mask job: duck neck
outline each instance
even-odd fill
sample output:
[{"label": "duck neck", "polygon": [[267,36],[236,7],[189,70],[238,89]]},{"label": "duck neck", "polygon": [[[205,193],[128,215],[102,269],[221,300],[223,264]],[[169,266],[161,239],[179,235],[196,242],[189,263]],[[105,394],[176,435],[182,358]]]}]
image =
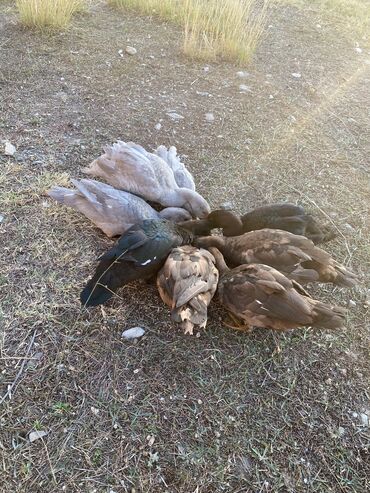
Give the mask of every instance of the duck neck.
[{"label": "duck neck", "polygon": [[223,237],[219,236],[208,236],[204,237],[201,237],[196,239],[196,246],[201,247],[209,249],[210,247],[214,247],[218,249],[222,252],[223,252],[225,245],[225,240]]},{"label": "duck neck", "polygon": [[210,232],[212,228],[207,219],[203,219],[199,220],[192,220],[180,222],[179,225],[183,228],[191,232],[196,236],[201,236],[208,235]]},{"label": "duck neck", "polygon": [[210,253],[214,256],[216,262],[216,266],[220,273],[223,274],[229,271],[230,270],[226,263],[222,254],[218,249],[214,247],[210,247],[209,249]]}]

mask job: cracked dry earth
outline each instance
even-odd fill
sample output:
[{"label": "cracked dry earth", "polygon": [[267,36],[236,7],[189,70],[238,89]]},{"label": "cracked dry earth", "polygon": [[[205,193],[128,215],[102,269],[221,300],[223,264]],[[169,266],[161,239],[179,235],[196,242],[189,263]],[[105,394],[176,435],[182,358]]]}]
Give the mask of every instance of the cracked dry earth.
[{"label": "cracked dry earth", "polygon": [[[247,66],[189,61],[181,55],[181,35],[175,26],[96,5],[88,13],[77,17],[68,32],[46,36],[19,27],[11,1],[0,3],[0,135],[17,147],[14,157],[0,156],[1,309],[0,376],[1,397],[14,381],[12,395],[1,402],[0,419],[1,492],[183,492],[364,493],[369,490],[369,331],[367,306],[369,283],[369,119],[370,55],[365,47],[360,54],[352,41],[312,9],[306,12],[291,6],[277,6],[270,10],[267,30],[252,62]],[[118,138],[136,141],[151,149],[161,144],[176,145],[195,177],[199,190],[214,207],[231,200],[239,212],[280,199],[301,203],[318,216],[335,224],[341,235],[325,248],[360,275],[361,284],[353,290],[314,286],[312,294],[350,307],[347,328],[334,332],[305,329],[280,335],[258,329],[249,336],[230,331],[221,324],[224,314],[216,302],[210,309],[208,328],[197,337],[186,337],[174,326],[153,285],[127,285],[112,302],[100,310],[80,311],[78,295],[98,256],[112,243],[81,216],[52,202],[44,194],[54,184],[67,185],[101,150],[102,146]],[[121,331],[134,326],[144,326],[147,335],[135,344],[121,339]],[[30,444],[30,433],[36,431],[48,433]],[[127,44],[138,49],[133,57],[124,52]],[[169,114],[174,112],[184,117],[175,121]],[[214,121],[207,121],[206,113],[213,113]]]}]

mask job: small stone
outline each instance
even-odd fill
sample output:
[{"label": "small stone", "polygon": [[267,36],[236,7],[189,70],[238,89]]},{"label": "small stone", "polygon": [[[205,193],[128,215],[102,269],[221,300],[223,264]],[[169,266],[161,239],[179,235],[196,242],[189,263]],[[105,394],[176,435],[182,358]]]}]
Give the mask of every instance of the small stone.
[{"label": "small stone", "polygon": [[142,337],[145,333],[145,331],[143,328],[139,327],[133,327],[122,332],[121,336],[126,339],[128,340]]},{"label": "small stone", "polygon": [[167,114],[172,120],[176,121],[184,119],[184,116],[175,112],[168,112]]},{"label": "small stone", "polygon": [[356,47],[355,50],[357,53],[362,53],[363,50],[359,47]]},{"label": "small stone", "polygon": [[358,413],[356,412],[352,412],[352,417],[354,418],[358,418]]},{"label": "small stone", "polygon": [[127,46],[125,50],[127,54],[131,55],[135,55],[137,52],[136,48],[129,46]]},{"label": "small stone", "polygon": [[0,225],[4,220],[4,216],[2,215],[0,215]]},{"label": "small stone", "polygon": [[91,405],[91,409],[90,407],[92,414],[94,414],[96,416],[98,415],[100,411],[99,409],[92,406]]},{"label": "small stone", "polygon": [[332,380],[333,379],[329,378],[324,382],[328,385],[331,385],[332,384]]},{"label": "small stone", "polygon": [[346,431],[344,430],[346,429],[340,426],[338,428],[338,437],[340,437],[344,435]]},{"label": "small stone", "polygon": [[213,113],[206,113],[205,116],[205,120],[208,122],[212,122],[216,119],[215,118]]},{"label": "small stone", "polygon": [[209,70],[209,68],[210,67],[207,66],[203,67],[203,70],[206,72],[210,71]]},{"label": "small stone", "polygon": [[234,206],[232,202],[225,202],[220,205],[220,209],[229,210],[233,210],[234,208]]},{"label": "small stone", "polygon": [[351,308],[355,308],[356,306],[356,302],[353,300],[349,300],[347,304],[349,308],[350,307]]},{"label": "small stone", "polygon": [[120,57],[121,57],[125,56],[123,54],[123,50],[121,49],[117,51],[119,52],[118,53]]},{"label": "small stone", "polygon": [[48,435],[48,431],[38,430],[39,431],[34,431],[29,434],[29,439],[30,443],[31,443],[43,437]]},{"label": "small stone", "polygon": [[364,413],[360,413],[359,417],[360,417],[361,422],[363,426],[369,427],[369,418],[368,414]]},{"label": "small stone", "polygon": [[239,86],[239,90],[242,92],[252,92],[250,87],[244,84],[240,84]]},{"label": "small stone", "polygon": [[301,78],[301,73],[296,72],[298,73],[294,73],[290,74],[293,76],[291,77],[297,78]]},{"label": "small stone", "polygon": [[154,128],[157,130],[160,130],[162,126],[161,123],[157,123]]},{"label": "small stone", "polygon": [[249,73],[244,71],[238,71],[236,74],[237,76],[241,78],[245,78],[249,76]]},{"label": "small stone", "polygon": [[4,153],[5,155],[10,156],[14,156],[14,155],[16,152],[16,147],[14,145],[7,141],[6,143],[5,141]]},{"label": "small stone", "polygon": [[355,231],[355,230],[349,223],[345,223],[343,226],[343,230],[344,228],[346,232],[350,233],[354,233]]}]

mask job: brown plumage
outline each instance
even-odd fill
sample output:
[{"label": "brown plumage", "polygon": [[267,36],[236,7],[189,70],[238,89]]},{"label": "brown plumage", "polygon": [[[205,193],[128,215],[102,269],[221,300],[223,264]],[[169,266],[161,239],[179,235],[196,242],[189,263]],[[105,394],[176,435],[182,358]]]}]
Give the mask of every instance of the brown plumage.
[{"label": "brown plumage", "polygon": [[173,249],[160,272],[158,273],[157,284],[160,295],[162,299],[171,309],[171,318],[183,328],[185,333],[193,334],[194,326],[205,327],[207,322],[207,308],[217,288],[218,276],[218,272],[214,264],[214,259],[210,252],[190,246],[181,246]]},{"label": "brown plumage", "polygon": [[268,328],[281,331],[302,326],[315,326],[330,329],[338,328],[343,326],[346,312],[343,308],[329,305],[302,295],[296,290],[292,281],[272,267],[260,264],[242,265],[231,270],[227,266],[221,253],[215,248],[209,249],[214,256],[220,275],[218,290],[220,301],[231,314],[244,321],[244,330],[254,327]]},{"label": "brown plumage", "polygon": [[303,236],[296,235],[282,230],[262,229],[234,237],[226,237],[212,236],[198,238],[195,243],[199,247],[208,248],[213,246],[219,249],[232,266],[237,266],[242,264],[261,263],[272,266],[291,279],[304,284],[315,281],[326,283],[332,283],[340,286],[353,287],[357,281],[357,277],[336,261],[327,253],[314,245],[312,241]]},{"label": "brown plumage", "polygon": [[310,239],[316,244],[323,243],[335,238],[336,234],[331,227],[319,223],[311,214],[307,214],[302,206],[289,203],[276,203],[260,207],[248,212],[239,218],[236,214],[229,210],[218,210],[213,212],[207,219],[212,222],[213,226],[222,228],[224,236],[236,236],[248,232],[267,228],[284,230],[299,235],[303,235]]}]

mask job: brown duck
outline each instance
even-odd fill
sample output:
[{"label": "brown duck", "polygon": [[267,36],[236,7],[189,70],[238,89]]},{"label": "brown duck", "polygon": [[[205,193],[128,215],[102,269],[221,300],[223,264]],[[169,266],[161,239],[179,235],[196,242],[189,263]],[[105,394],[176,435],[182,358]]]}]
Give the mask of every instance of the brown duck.
[{"label": "brown duck", "polygon": [[257,208],[245,214],[240,217],[230,210],[221,209],[213,211],[196,226],[200,234],[208,234],[213,228],[222,228],[224,236],[237,236],[247,232],[268,228],[269,229],[278,229],[305,236],[316,244],[327,242],[334,238],[336,234],[329,226],[320,224],[311,214],[307,214],[302,206],[286,203],[281,204],[277,203]]},{"label": "brown duck", "polygon": [[218,278],[218,272],[215,266],[215,260],[211,253],[204,249],[198,249],[190,245],[186,245],[173,249],[157,277],[157,284],[160,295],[162,299],[171,309],[171,318],[184,329],[185,334],[193,334],[194,326],[201,328],[205,328],[207,321],[207,310],[217,288]]},{"label": "brown duck", "polygon": [[330,329],[341,328],[345,321],[346,310],[340,307],[329,305],[313,299],[298,292],[297,285],[277,270],[269,266],[260,264],[242,265],[231,270],[227,266],[221,253],[215,248],[209,248],[214,257],[220,274],[218,292],[221,303],[231,314],[235,318],[243,321],[243,325],[238,325],[234,327],[243,330],[248,330],[254,327],[268,328],[281,331],[302,326],[315,326]]},{"label": "brown duck", "polygon": [[346,287],[353,287],[357,281],[356,275],[349,271],[345,267],[334,260],[328,253],[317,247],[306,237],[293,234],[282,230],[264,229],[233,237],[210,236],[197,238],[194,243],[199,247],[207,248],[212,247],[218,248],[232,266],[237,266],[242,264],[261,263],[274,267],[288,277],[301,283],[306,283],[315,281],[334,284]]}]

